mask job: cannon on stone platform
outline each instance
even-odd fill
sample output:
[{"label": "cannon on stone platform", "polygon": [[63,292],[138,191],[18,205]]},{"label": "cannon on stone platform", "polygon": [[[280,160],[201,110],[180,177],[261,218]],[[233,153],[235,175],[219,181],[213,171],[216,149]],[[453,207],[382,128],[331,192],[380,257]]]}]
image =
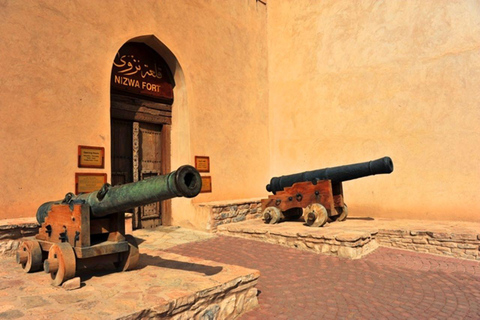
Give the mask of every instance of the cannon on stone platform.
[{"label": "cannon on stone platform", "polygon": [[344,202],[342,182],[377,174],[390,174],[393,170],[393,162],[389,156],[375,160],[361,163],[322,169],[272,178],[266,189],[274,194],[262,200],[263,221],[273,224],[285,220],[295,220],[303,217],[308,226],[321,227],[328,221],[344,221],[348,214],[348,208]]},{"label": "cannon on stone platform", "polygon": [[36,214],[37,220],[41,225],[38,235],[33,238],[25,240],[18,249],[16,259],[26,272],[38,271],[43,268],[46,273],[50,273],[53,285],[60,285],[65,281],[74,277],[77,270],[93,262],[99,263],[113,262],[119,272],[134,269],[139,259],[138,247],[133,236],[125,234],[125,211],[144,205],[177,197],[183,197],[192,198],[199,194],[201,187],[201,177],[197,170],[191,166],[185,165],[166,175],[157,176],[136,182],[115,186],[105,185],[98,191],[91,193],[76,195],[68,193],[63,200],[48,202],[41,205]]}]

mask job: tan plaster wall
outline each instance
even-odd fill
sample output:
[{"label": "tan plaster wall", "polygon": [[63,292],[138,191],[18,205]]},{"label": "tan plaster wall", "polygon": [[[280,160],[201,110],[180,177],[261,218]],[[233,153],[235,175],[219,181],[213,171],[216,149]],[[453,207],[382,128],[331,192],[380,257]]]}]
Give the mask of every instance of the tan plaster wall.
[{"label": "tan plaster wall", "polygon": [[344,183],[344,191],[351,215],[478,221],[480,209],[480,154],[478,150],[480,141],[480,2],[474,0],[456,1],[445,0],[389,1],[341,1],[273,0],[268,2],[269,96],[270,111],[271,173],[277,175],[365,161],[388,155],[394,160],[395,170],[392,174],[370,177]]},{"label": "tan plaster wall", "polygon": [[[202,194],[192,201],[199,202],[261,196],[269,170],[268,129],[265,125],[268,113],[266,6],[253,0],[224,2],[194,0],[190,1],[71,1],[37,0],[21,1],[0,1],[0,69],[2,73],[2,88],[0,92],[0,188],[0,218],[31,217],[42,202],[62,198],[66,192],[74,190],[74,173],[83,171],[106,172],[110,175],[110,74],[115,52],[129,39],[152,34],[171,51],[170,65],[176,65],[175,78],[177,83],[173,113],[172,136],[172,170],[185,163],[193,164],[194,155],[210,156],[213,194]],[[77,145],[102,146],[106,148],[106,166],[104,170],[77,169]],[[204,219],[194,220],[195,212],[191,199],[173,200],[172,224],[206,228]]]}]

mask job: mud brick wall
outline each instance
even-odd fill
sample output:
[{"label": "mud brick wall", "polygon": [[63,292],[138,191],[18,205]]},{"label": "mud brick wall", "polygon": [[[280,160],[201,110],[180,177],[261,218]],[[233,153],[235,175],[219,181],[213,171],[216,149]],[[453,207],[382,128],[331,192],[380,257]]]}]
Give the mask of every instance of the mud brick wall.
[{"label": "mud brick wall", "polygon": [[391,230],[379,230],[377,236],[377,240],[381,246],[391,247],[412,250],[419,252],[429,253],[461,258],[480,261],[480,234],[457,234],[441,232],[421,231]]},{"label": "mud brick wall", "polygon": [[209,210],[211,219],[210,220],[210,225],[209,231],[216,232],[218,226],[221,225],[240,222],[246,220],[257,219],[261,217],[261,204],[260,200],[248,200],[250,201],[232,202],[224,202],[206,203],[202,205]]},{"label": "mud brick wall", "polygon": [[36,235],[38,233],[39,225],[36,223],[25,223],[13,224],[7,223],[3,225],[0,225],[0,256],[5,255],[9,256],[14,255],[19,245],[22,238]]}]

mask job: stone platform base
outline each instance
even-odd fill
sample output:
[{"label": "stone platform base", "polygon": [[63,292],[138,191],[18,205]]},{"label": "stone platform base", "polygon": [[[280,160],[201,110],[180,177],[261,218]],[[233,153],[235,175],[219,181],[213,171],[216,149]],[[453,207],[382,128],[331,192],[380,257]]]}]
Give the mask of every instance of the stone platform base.
[{"label": "stone platform base", "polygon": [[300,221],[288,221],[273,225],[267,224],[258,219],[234,224],[224,225],[218,226],[217,233],[232,236],[264,241],[270,243],[282,245],[325,254],[333,255],[345,258],[358,259],[378,248],[378,244],[375,238],[378,231],[376,228],[343,228],[346,222],[332,223],[325,227],[319,228],[313,228],[306,225]]},{"label": "stone platform base", "polygon": [[283,222],[275,225],[268,225],[259,220],[253,220],[234,224],[218,226],[218,233],[227,235],[259,240],[299,248],[316,252],[330,254],[354,259],[359,258],[381,246],[397,248],[419,252],[472,260],[480,261],[480,223],[451,221],[398,220],[349,217],[346,221],[331,223],[321,228],[310,228],[300,221]]},{"label": "stone platform base", "polygon": [[172,319],[233,319],[257,306],[257,291],[255,287],[260,273],[255,270],[195,258],[191,258],[161,251],[142,250],[141,244],[139,266],[136,270],[120,273],[112,272],[113,268],[79,273],[83,284],[79,289],[68,291],[60,287],[50,286],[50,276],[42,272],[27,274],[15,262],[13,258],[4,258],[0,260],[0,318],[57,319],[69,318],[82,319],[147,319],[151,318]]}]

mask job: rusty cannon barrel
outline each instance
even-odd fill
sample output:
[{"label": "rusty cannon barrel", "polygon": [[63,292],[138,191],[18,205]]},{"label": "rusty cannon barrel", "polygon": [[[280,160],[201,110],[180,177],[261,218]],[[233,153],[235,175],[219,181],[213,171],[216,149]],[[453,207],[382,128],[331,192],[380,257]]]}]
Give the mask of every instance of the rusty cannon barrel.
[{"label": "rusty cannon barrel", "polygon": [[36,217],[38,222],[42,224],[51,208],[55,204],[87,203],[90,207],[91,215],[95,217],[102,217],[110,214],[124,212],[136,207],[152,203],[177,197],[183,197],[192,198],[199,194],[201,187],[201,176],[195,168],[189,165],[185,165],[168,174],[156,176],[135,182],[111,187],[108,183],[99,190],[91,193],[81,194],[76,196],[72,193],[68,193],[63,200],[53,201],[42,204],[37,211]]},{"label": "rusty cannon barrel", "polygon": [[351,180],[377,174],[390,174],[393,170],[393,160],[389,157],[384,157],[379,159],[366,162],[341,166],[321,169],[283,176],[277,177],[273,177],[270,182],[266,187],[267,191],[275,193],[293,185],[295,183],[300,182],[322,180],[332,180],[333,183]]}]

